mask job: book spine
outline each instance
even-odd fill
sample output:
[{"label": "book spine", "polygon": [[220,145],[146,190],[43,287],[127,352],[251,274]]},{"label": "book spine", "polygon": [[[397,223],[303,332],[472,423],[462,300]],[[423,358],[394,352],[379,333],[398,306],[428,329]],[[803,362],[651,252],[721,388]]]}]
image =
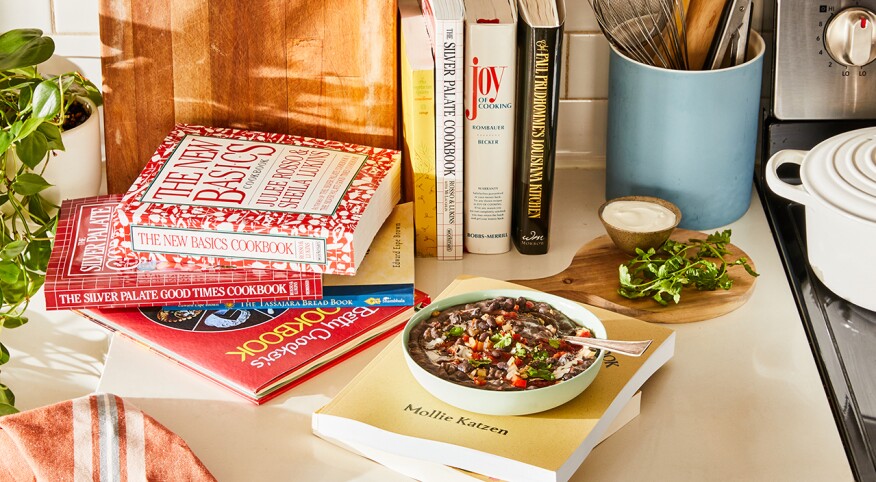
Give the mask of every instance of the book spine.
[{"label": "book spine", "polygon": [[[413,306],[415,299],[415,293],[413,285],[401,285],[365,286],[348,286],[338,290],[333,287],[326,287],[322,297],[305,299],[270,300],[264,301],[245,301],[235,303],[230,307],[240,309],[277,309],[324,308],[387,307]],[[197,307],[205,309],[227,308],[229,305],[207,305]],[[188,306],[184,309],[192,308]]]},{"label": "book spine", "polygon": [[515,160],[514,184],[515,188],[512,225],[514,243],[521,254],[543,254],[548,251],[555,156],[556,152],[557,115],[561,74],[561,58],[563,27],[545,28],[534,28],[522,19],[518,23],[518,47],[519,59],[517,145]]},{"label": "book spine", "polygon": [[334,263],[335,259],[330,256],[334,253],[326,247],[331,240],[317,237],[293,236],[286,234],[260,234],[235,231],[204,231],[197,228],[191,228],[130,224],[129,229],[131,248],[134,252],[180,255],[197,257],[202,256],[218,258],[253,260],[324,265]]},{"label": "book spine", "polygon": [[[293,301],[303,302],[321,298],[323,289],[321,279],[313,278],[255,281],[250,279],[239,282],[228,281],[206,282],[187,282],[184,275],[169,274],[150,276],[151,280],[147,286],[124,286],[124,282],[102,283],[100,288],[71,290],[58,289],[49,285],[45,285],[46,310],[97,308],[121,308],[171,306],[187,307],[205,305],[227,308],[249,303],[289,303]],[[232,305],[227,304],[234,301]]]},{"label": "book spine", "polygon": [[465,42],[465,163],[464,167],[465,191],[465,247],[468,252],[484,254],[497,254],[510,250],[512,192],[513,186],[515,108],[516,101],[516,24],[466,23]]},{"label": "book spine", "polygon": [[436,107],[436,165],[437,221],[438,243],[437,257],[441,260],[457,260],[463,257],[463,164],[464,160],[463,145],[463,25],[462,20],[443,21],[436,18],[435,27],[434,51],[436,63],[435,71]]},{"label": "book spine", "polygon": [[[414,70],[408,59],[410,46],[407,42],[404,26],[401,30],[401,76],[403,127],[403,145],[405,161],[407,196],[414,204],[415,254],[421,257],[433,257],[437,256],[435,157],[435,85],[434,68],[430,69]],[[421,15],[409,20],[425,21]]]}]

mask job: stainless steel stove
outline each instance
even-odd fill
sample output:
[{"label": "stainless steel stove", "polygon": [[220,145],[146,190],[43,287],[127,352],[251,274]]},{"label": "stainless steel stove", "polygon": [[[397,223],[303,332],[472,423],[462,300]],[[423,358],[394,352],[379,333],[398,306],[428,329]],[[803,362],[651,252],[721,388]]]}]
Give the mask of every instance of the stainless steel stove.
[{"label": "stainless steel stove", "polygon": [[[868,25],[876,10],[876,0],[777,0],[764,3],[763,35],[769,46],[766,61],[770,68],[764,84],[765,107],[762,134],[761,162],[782,149],[810,149],[823,140],[843,132],[876,124],[876,32],[866,39],[837,37],[837,32],[848,32],[848,24],[861,28]],[[876,481],[876,313],[851,304],[834,294],[816,278],[807,260],[804,207],[773,194],[764,182],[762,162],[758,164],[756,183],[791,285],[805,329],[854,474],[859,481]],[[798,172],[779,172],[787,182],[800,184]],[[873,293],[876,297],[876,277],[874,273]]]},{"label": "stainless steel stove", "polygon": [[[771,193],[760,176],[758,188],[798,306],[829,400],[854,473],[859,480],[876,480],[876,312],[866,310],[850,303],[835,295],[816,278],[807,261],[804,207]],[[808,150],[820,141],[838,133],[869,125],[876,125],[876,122],[830,123],[784,123],[767,126],[766,155],[788,148]],[[787,182],[800,183],[794,172],[783,176]]]}]

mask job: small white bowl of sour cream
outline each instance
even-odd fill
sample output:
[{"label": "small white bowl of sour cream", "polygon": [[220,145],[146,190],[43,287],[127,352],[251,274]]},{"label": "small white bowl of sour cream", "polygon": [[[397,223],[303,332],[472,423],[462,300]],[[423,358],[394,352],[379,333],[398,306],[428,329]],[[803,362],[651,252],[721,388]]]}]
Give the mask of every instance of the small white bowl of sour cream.
[{"label": "small white bowl of sour cream", "polygon": [[611,239],[618,248],[628,254],[635,255],[636,248],[646,251],[650,248],[659,248],[669,237],[681,220],[681,213],[677,206],[670,202],[659,198],[647,196],[626,196],[609,200],[602,204],[598,211],[599,217]]}]

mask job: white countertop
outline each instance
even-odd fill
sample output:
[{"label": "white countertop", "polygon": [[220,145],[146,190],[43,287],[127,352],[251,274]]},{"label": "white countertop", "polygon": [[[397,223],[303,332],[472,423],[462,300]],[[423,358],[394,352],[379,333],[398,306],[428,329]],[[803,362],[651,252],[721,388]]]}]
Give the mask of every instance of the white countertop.
[{"label": "white countertop", "polygon": [[[593,450],[572,480],[852,480],[852,475],[822,385],[759,199],[753,194],[751,209],[742,219],[731,224],[733,243],[749,253],[761,274],[750,301],[736,311],[712,320],[671,326],[677,333],[675,357],[643,386],[641,415]],[[288,480],[386,480],[394,473],[309,435],[308,417],[289,418],[278,415],[277,408],[294,406],[299,413],[307,407],[316,407],[335,394],[384,344],[361,353],[259,408],[241,405],[240,409],[259,419],[288,422],[288,437],[297,443],[267,443],[264,447],[282,446],[285,457],[270,459],[275,466],[245,471],[247,460],[228,458],[226,449],[209,440],[209,429],[216,423],[184,421],[184,414],[207,406],[203,400],[182,399],[154,390],[120,395],[136,397],[134,403],[182,435],[220,480],[235,480],[247,476],[288,474]],[[108,334],[101,328],[69,312],[44,312],[41,297],[32,302],[27,326],[2,332],[2,341],[11,351],[13,361],[2,367],[2,380],[16,392],[18,409],[28,409],[87,394],[97,387],[108,345]],[[595,214],[604,197],[603,171],[598,169],[564,169],[557,172],[550,253],[542,256],[523,256],[514,251],[501,255],[466,255],[462,261],[417,260],[417,287],[435,296],[459,273],[504,279],[530,279],[552,275],[567,267],[578,248],[604,231]],[[129,374],[131,380],[148,380],[148,365]],[[275,430],[273,438],[285,436]]]}]

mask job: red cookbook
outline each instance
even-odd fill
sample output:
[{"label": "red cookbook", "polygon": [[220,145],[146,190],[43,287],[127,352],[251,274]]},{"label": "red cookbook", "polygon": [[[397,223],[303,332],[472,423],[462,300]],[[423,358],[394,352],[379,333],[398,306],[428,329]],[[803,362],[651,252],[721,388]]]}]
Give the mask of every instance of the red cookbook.
[{"label": "red cookbook", "polygon": [[141,258],[125,249],[118,241],[118,235],[114,235],[112,220],[121,195],[110,195],[64,201],[61,207],[56,237],[48,266],[44,289],[47,310],[82,308],[225,304],[233,299],[235,303],[247,303],[321,299],[323,292],[322,276],[318,274],[282,270],[230,267],[206,264],[176,263],[154,257]]},{"label": "red cookbook", "polygon": [[117,213],[125,237],[134,251],[176,261],[189,257],[196,261],[333,274],[354,275],[375,234],[400,198],[400,155],[399,151],[291,135],[178,124],[160,145],[122,200]]},{"label": "red cookbook", "polygon": [[[169,359],[173,360],[251,401],[260,404],[342,360],[353,353],[401,329],[414,312],[414,306],[387,307],[273,309],[167,310],[159,307],[115,310],[76,310],[81,314],[101,325],[129,336]],[[429,303],[427,294],[416,291],[416,307]]]}]

